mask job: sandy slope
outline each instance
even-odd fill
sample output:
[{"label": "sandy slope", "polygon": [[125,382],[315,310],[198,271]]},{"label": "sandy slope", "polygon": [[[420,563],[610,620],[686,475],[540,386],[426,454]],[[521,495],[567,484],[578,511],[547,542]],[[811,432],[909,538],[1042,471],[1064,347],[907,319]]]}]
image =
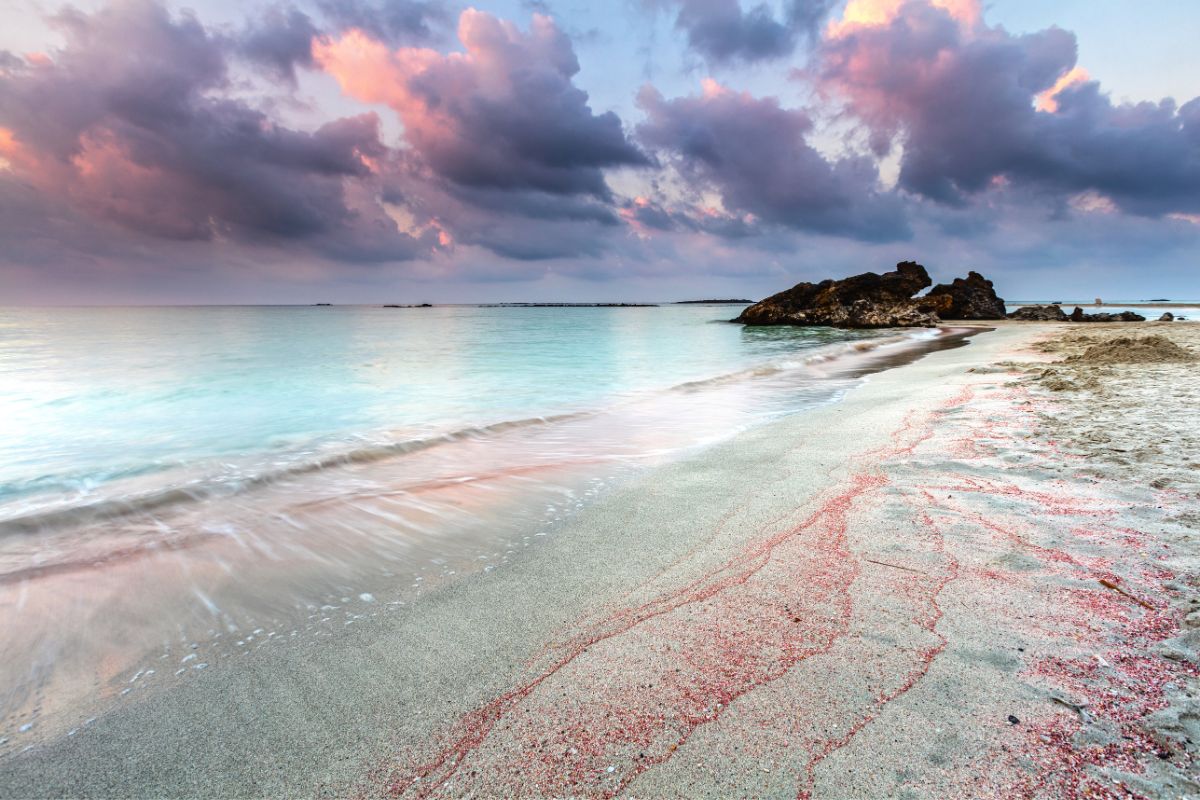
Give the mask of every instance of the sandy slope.
[{"label": "sandy slope", "polygon": [[[1196,365],[1110,366],[1092,389],[1059,390],[1063,373],[1084,384],[1094,365],[1014,367],[1060,355],[1032,348],[1035,339],[1085,329],[1007,324],[956,349],[875,376],[839,404],[752,431],[607,496],[545,544],[504,568],[447,586],[396,614],[318,640],[265,647],[171,691],[146,696],[70,737],[0,760],[0,795],[282,795],[735,797],[968,797],[1181,796],[1195,792],[1196,661],[1183,615],[1197,606]],[[1190,327],[1160,327],[1200,354]],[[1093,326],[1086,336],[1116,335],[1106,326]]]}]

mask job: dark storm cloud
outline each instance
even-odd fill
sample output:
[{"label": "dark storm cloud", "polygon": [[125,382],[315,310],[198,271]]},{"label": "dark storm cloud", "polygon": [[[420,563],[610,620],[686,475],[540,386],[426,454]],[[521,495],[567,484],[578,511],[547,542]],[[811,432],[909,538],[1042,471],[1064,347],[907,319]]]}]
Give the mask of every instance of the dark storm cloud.
[{"label": "dark storm cloud", "polygon": [[518,261],[539,261],[564,258],[598,257],[609,249],[612,243],[598,234],[594,227],[586,223],[573,222],[548,225],[535,222],[516,226],[500,217],[478,217],[477,224],[463,224],[459,226],[459,241],[464,244],[477,245],[501,256]]},{"label": "dark storm cloud", "polygon": [[514,260],[538,260],[599,255],[611,246],[621,221],[611,203],[588,195],[562,195],[537,191],[460,186],[435,176],[421,177],[413,172],[411,164],[393,169],[386,184],[385,198],[406,208],[418,218],[429,222],[446,235],[442,247],[449,249],[462,245],[481,247]]},{"label": "dark storm cloud", "polygon": [[604,225],[618,225],[618,217],[611,205],[588,196],[565,198],[559,195],[533,191],[513,191],[478,188],[447,186],[446,191],[462,202],[480,209],[500,214],[514,215],[530,219],[553,220],[589,221]]},{"label": "dark storm cloud", "polygon": [[799,230],[880,241],[906,238],[909,231],[899,199],[878,190],[878,171],[872,160],[858,156],[829,161],[805,140],[813,125],[805,112],[781,107],[777,100],[733,92],[708,82],[702,95],[666,100],[653,88],[642,89],[638,102],[648,118],[637,129],[639,140],[676,165],[683,176],[697,186],[710,188],[720,194],[725,211],[735,215],[750,213],[763,222]]},{"label": "dark storm cloud", "polygon": [[310,17],[299,9],[274,7],[267,10],[261,17],[249,24],[236,40],[237,49],[241,55],[265,67],[275,77],[294,85],[296,81],[296,69],[313,67],[311,46],[313,38],[321,33]]},{"label": "dark storm cloud", "polygon": [[685,33],[689,47],[710,61],[715,63],[736,61],[751,62],[778,58],[791,54],[801,40],[815,38],[820,24],[834,4],[834,0],[793,0],[785,5],[783,13],[778,15],[765,2],[743,10],[740,0],[673,0],[659,4],[671,8],[678,7],[676,26]]},{"label": "dark storm cloud", "polygon": [[961,203],[1004,180],[1051,197],[1095,191],[1126,212],[1145,215],[1200,211],[1200,102],[1194,100],[1180,108],[1170,99],[1157,103],[1116,104],[1077,69],[1075,36],[1058,28],[1022,35],[952,18],[948,12],[922,3],[908,3],[892,18],[880,24],[849,26],[823,43],[818,74],[826,87],[848,97],[850,110],[871,128],[874,146],[882,154],[896,141],[904,146],[899,185],[912,192],[947,203]]},{"label": "dark storm cloud", "polygon": [[369,162],[386,152],[379,140],[378,120],[372,113],[331,121],[311,133],[288,129],[243,102],[220,96],[228,81],[224,44],[188,14],[173,19],[160,5],[144,0],[127,0],[90,15],[72,9],[54,18],[67,43],[49,58],[0,77],[0,126],[12,133],[8,160],[17,176],[57,203],[144,235],[183,240],[301,241],[349,260],[412,257],[418,243],[399,231],[360,187],[374,180]]}]

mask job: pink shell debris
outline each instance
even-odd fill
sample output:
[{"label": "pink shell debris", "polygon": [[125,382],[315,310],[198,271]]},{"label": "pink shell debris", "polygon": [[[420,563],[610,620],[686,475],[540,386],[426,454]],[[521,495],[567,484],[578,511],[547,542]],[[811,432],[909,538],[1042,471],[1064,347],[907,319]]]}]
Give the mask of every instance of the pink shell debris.
[{"label": "pink shell debris", "polygon": [[[1002,454],[1020,438],[1028,464],[1050,465],[1063,459],[1058,442],[1017,435],[1034,424],[1031,409],[1043,402],[1017,386],[993,390],[984,409],[977,406],[975,389],[969,385],[939,408],[907,417],[887,446],[863,454],[808,518],[793,526],[765,526],[732,559],[643,603],[609,608],[562,632],[528,664],[529,677],[447,727],[432,754],[399,758],[376,772],[387,777],[367,791],[419,797],[469,794],[609,797],[623,793],[642,775],[672,760],[702,727],[720,722],[730,708],[818,658],[855,658],[841,663],[871,690],[854,704],[795,693],[774,714],[743,712],[763,730],[751,754],[789,771],[798,798],[811,797],[818,766],[848,744],[892,703],[919,685],[947,646],[940,596],[957,581],[981,593],[1022,590],[1041,598],[1045,608],[1025,628],[1046,655],[1026,663],[1020,678],[1083,706],[1092,719],[1118,727],[1122,739],[1101,745],[1083,739],[1081,714],[1048,701],[1042,714],[997,736],[996,759],[1005,778],[988,790],[1001,797],[1137,797],[1130,787],[1114,783],[1102,770],[1141,774],[1150,757],[1191,765],[1187,749],[1151,736],[1139,721],[1164,705],[1167,689],[1200,678],[1195,665],[1158,656],[1153,646],[1179,634],[1180,618],[1163,603],[1174,574],[1135,552],[1153,542],[1149,534],[1120,525],[1122,508],[1091,480],[1062,477],[1048,481],[1007,465]],[[876,665],[857,661],[864,651],[851,632],[864,603],[886,601],[907,616],[914,644],[896,648]],[[904,554],[884,560],[861,548],[872,539],[854,527],[861,517],[879,519],[885,508],[906,523]],[[975,548],[1020,554],[1029,564],[1021,570],[953,552],[945,535],[951,525],[971,529]],[[735,518],[736,508],[723,519],[721,531]],[[942,423],[948,411],[956,414],[953,426]],[[718,535],[707,531],[697,549]]]}]

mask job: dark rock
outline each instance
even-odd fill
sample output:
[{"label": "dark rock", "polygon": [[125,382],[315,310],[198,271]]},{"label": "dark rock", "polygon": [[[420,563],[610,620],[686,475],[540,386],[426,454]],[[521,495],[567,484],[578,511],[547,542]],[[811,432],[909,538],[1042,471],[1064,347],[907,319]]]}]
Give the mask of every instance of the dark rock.
[{"label": "dark rock", "polygon": [[965,279],[956,277],[951,284],[938,284],[925,297],[918,298],[919,308],[923,311],[935,313],[943,320],[984,320],[1005,319],[1006,309],[1004,301],[996,295],[992,282],[976,272],[970,271]]},{"label": "dark rock", "polygon": [[744,310],[733,322],[758,326],[773,325],[828,326],[844,328],[933,327],[940,321],[937,315],[920,309],[912,296],[932,283],[924,267],[914,262],[901,262],[894,271],[881,274],[868,272],[841,280],[826,280],[816,284],[805,282],[763,300]]},{"label": "dark rock", "polygon": [[1136,322],[1145,321],[1145,317],[1130,311],[1116,313],[1104,312],[1093,314],[1087,314],[1083,312],[1082,308],[1076,307],[1070,316],[1070,321],[1075,322]]},{"label": "dark rock", "polygon": [[1008,319],[1027,321],[1066,321],[1068,317],[1059,306],[1055,305],[1047,306],[1024,306],[1008,315]]},{"label": "dark rock", "polygon": [[1076,306],[1068,317],[1056,304],[1049,306],[1029,306],[1023,307],[1009,315],[1009,319],[1045,321],[1068,321],[1080,323],[1097,322],[1136,322],[1145,321],[1144,317],[1131,311],[1116,313],[1104,312],[1093,314],[1086,314],[1081,307]]},{"label": "dark rock", "polygon": [[1165,322],[1175,321],[1175,316],[1170,312],[1164,312],[1160,317],[1158,321]]}]

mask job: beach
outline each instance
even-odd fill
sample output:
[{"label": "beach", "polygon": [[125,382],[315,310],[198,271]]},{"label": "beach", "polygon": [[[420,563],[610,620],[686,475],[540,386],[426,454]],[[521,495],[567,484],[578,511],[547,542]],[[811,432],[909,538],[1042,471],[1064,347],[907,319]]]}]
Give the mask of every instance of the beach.
[{"label": "beach", "polygon": [[875,374],[836,401],[763,424],[623,482],[567,519],[555,533],[490,569],[446,578],[414,599],[380,591],[321,609],[315,636],[259,635],[254,646],[197,673],[175,653],[160,671],[189,666],[185,678],[144,690],[69,731],[48,731],[0,757],[0,796],[725,797],[1183,797],[1198,794],[1196,769],[1198,533],[1194,361],[1122,362],[1119,350],[1087,351],[1113,337],[1157,335],[1200,355],[1200,329],[1186,324],[1087,325],[999,322],[951,348]]}]

